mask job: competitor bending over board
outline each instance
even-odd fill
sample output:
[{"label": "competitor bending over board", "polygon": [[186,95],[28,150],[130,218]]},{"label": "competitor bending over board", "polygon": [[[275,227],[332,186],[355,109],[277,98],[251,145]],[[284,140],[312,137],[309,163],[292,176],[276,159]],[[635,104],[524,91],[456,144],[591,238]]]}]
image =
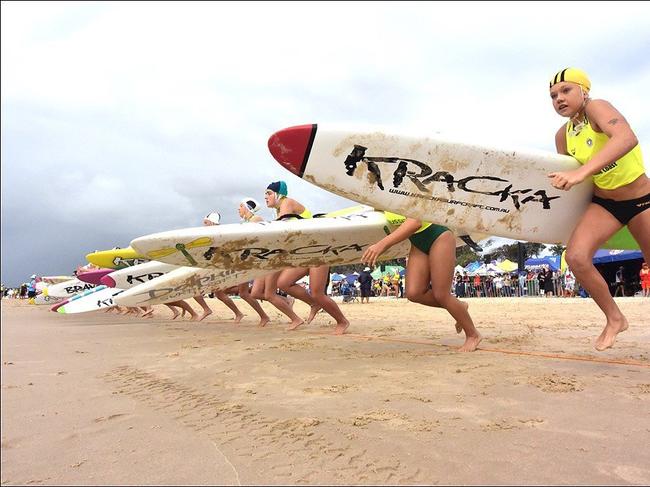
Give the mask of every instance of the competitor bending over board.
[{"label": "competitor bending over board", "polygon": [[[216,297],[224,303],[235,314],[234,323],[240,323],[244,315],[224,290],[216,289],[212,291]],[[203,220],[203,225],[208,226],[219,225],[221,216],[218,212],[210,212]],[[211,309],[207,304],[203,296],[202,295],[198,295],[193,298],[200,304],[204,311],[203,315],[200,317],[199,322],[212,313]]]},{"label": "competitor bending over board", "polygon": [[[275,274],[277,281],[277,286],[290,295],[310,305],[310,314],[306,321],[296,316],[297,319],[293,320],[288,330],[293,330],[305,323],[309,324],[321,308],[336,320],[335,335],[344,334],[350,324],[343,314],[339,307],[326,293],[330,267],[326,265],[308,268],[304,267],[287,268]],[[270,183],[265,192],[265,201],[268,207],[276,209],[278,220],[291,215],[296,215],[302,218],[311,218],[311,212],[296,200],[287,197],[287,187],[284,180]],[[301,278],[309,274],[309,293],[295,282]]]},{"label": "competitor bending over board", "polygon": [[458,351],[467,352],[475,351],[483,337],[476,329],[468,312],[468,306],[451,294],[456,247],[454,235],[447,227],[441,226],[388,212],[385,212],[387,218],[393,225],[400,225],[394,232],[367,248],[362,257],[362,261],[373,268],[381,254],[394,245],[408,238],[411,243],[406,270],[406,296],[408,300],[429,306],[445,308],[456,320],[457,332],[461,327],[467,338]]},{"label": "competitor bending over board", "polygon": [[638,141],[624,116],[607,101],[589,98],[591,83],[585,72],[575,68],[566,68],[556,74],[550,82],[550,95],[554,109],[560,115],[570,119],[556,133],[556,148],[559,153],[573,156],[583,165],[577,170],[549,173],[553,187],[567,191],[591,176],[595,185],[592,201],[574,229],[567,246],[566,260],[578,280],[591,296],[606,316],[606,324],[595,345],[596,350],[601,351],[613,346],[617,334],[628,329],[628,322],[610,294],[608,285],[593,264],[592,259],[597,249],[625,224],[638,243],[647,262],[650,257],[650,181],[646,174]]},{"label": "competitor bending over board", "polygon": [[[263,327],[271,320],[265,312],[258,301],[252,296],[249,282],[238,284],[237,290],[240,297],[244,300],[257,312],[260,317],[260,321],[257,326]],[[257,222],[264,221],[262,217],[256,214],[260,207],[257,201],[252,198],[244,198],[241,202],[238,208],[238,212],[241,219],[245,222]],[[260,278],[253,281],[253,287],[256,281],[261,281],[263,287],[264,278]]]}]

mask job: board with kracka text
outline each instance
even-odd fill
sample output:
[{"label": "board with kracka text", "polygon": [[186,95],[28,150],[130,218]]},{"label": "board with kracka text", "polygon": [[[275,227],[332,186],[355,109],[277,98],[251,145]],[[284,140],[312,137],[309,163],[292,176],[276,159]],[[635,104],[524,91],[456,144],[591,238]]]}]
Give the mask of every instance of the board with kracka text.
[{"label": "board with kracka text", "polygon": [[[554,189],[548,173],[576,169],[580,165],[574,158],[549,152],[484,146],[439,136],[403,135],[374,130],[362,131],[311,124],[287,128],[273,134],[268,141],[269,151],[279,163],[294,174],[326,190],[357,202],[470,233],[474,232],[520,240],[551,244],[566,244],[579,219],[589,204],[594,184],[589,179],[567,191]],[[635,249],[639,246],[625,227],[606,244],[605,248]]]}]

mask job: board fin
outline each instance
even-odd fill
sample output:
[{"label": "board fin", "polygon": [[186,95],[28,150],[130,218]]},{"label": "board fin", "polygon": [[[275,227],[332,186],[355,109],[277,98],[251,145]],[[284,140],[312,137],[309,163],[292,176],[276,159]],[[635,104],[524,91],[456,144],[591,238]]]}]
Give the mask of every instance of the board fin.
[{"label": "board fin", "polygon": [[472,239],[470,235],[461,235],[463,236],[459,236],[459,239],[466,243],[470,248],[476,252],[480,252],[484,249],[480,246]]}]

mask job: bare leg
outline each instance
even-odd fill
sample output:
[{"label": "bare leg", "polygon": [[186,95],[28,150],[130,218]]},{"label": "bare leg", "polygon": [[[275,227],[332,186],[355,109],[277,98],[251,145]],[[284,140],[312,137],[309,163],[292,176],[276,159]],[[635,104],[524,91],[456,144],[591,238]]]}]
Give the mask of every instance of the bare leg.
[{"label": "bare leg", "polygon": [[336,327],[333,333],[336,335],[343,335],[351,323],[344,316],[337,303],[330,298],[326,293],[326,286],[330,267],[326,265],[321,266],[309,269],[311,298],[312,297],[316,304],[336,320]]},{"label": "bare leg", "polygon": [[142,306],[144,307],[139,307],[142,309],[143,313],[141,317],[145,317],[152,318],[154,309],[152,306]]},{"label": "bare leg", "polygon": [[[463,331],[463,328],[461,324],[457,321],[456,320],[455,327],[456,333],[459,334]],[[465,302],[461,301],[461,303],[465,306],[466,310],[468,310],[469,304]]]},{"label": "bare leg", "polygon": [[203,310],[203,311],[202,315],[198,318],[198,321],[202,321],[204,319],[208,316],[212,314],[212,310],[211,309],[206,302],[203,296],[201,295],[196,295],[198,296],[194,296],[194,300],[200,305]]},{"label": "bare leg", "polygon": [[194,296],[194,301],[196,301],[203,310],[203,312],[199,318],[198,317],[198,321],[202,321],[206,318],[212,314],[212,310],[205,301],[205,299],[202,295],[198,294],[200,295]]},{"label": "bare leg", "polygon": [[[278,287],[292,296],[297,299],[299,299],[310,306],[310,313],[305,323],[309,324],[314,318],[321,307],[303,287],[296,284],[297,281],[309,273],[309,268],[292,268],[281,271],[278,281]],[[300,323],[296,325],[292,324],[287,330],[293,330],[304,323]],[[310,287],[311,285],[311,276],[310,278]]]},{"label": "bare leg", "polygon": [[[455,261],[455,238],[451,232],[445,232],[436,239],[432,246],[428,256],[413,246],[411,249],[407,266],[407,296],[409,300],[429,306],[445,308],[456,320],[465,332],[466,338],[465,342],[458,350],[463,352],[476,350],[482,338],[480,334],[476,329],[468,312],[468,305],[462,302],[452,295],[450,291],[453,278],[453,269]],[[432,289],[427,289],[430,281]]]},{"label": "bare leg", "polygon": [[253,298],[249,289],[249,282],[239,284],[238,289],[239,296],[245,301],[257,312],[260,317],[260,321],[257,325],[262,327],[266,325],[270,320],[269,316],[265,313],[259,302]]},{"label": "bare leg", "polygon": [[175,306],[169,303],[165,303],[166,306],[172,311],[173,315],[171,319],[173,320],[175,319],[179,316],[179,312],[177,311]]},{"label": "bare leg", "polygon": [[278,280],[283,270],[264,276],[264,299],[272,304],[284,314],[288,316],[291,321],[289,326],[296,327],[304,323],[304,320],[297,315],[292,309],[288,302],[276,293],[278,286]]},{"label": "bare leg", "polygon": [[605,315],[606,319],[605,327],[596,341],[595,347],[597,351],[602,351],[614,345],[617,334],[627,329],[629,324],[612,297],[607,284],[592,262],[593,256],[597,249],[622,226],[612,215],[599,205],[591,203],[575,229],[567,245],[566,260],[577,279],[587,291]]},{"label": "bare leg", "polygon": [[220,290],[214,291],[216,297],[224,303],[235,315],[234,322],[239,324],[244,316],[233,301],[225,292]]},{"label": "bare leg", "polygon": [[171,304],[177,306],[183,309],[184,313],[186,310],[190,315],[191,322],[192,321],[197,321],[199,320],[199,316],[187,302],[183,300],[179,300],[169,304]]}]

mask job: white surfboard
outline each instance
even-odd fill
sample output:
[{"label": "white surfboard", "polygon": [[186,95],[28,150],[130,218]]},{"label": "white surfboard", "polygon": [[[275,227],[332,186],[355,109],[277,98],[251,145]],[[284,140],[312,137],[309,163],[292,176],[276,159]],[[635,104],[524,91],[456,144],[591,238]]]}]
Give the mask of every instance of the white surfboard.
[{"label": "white surfboard", "polygon": [[178,268],[178,266],[155,261],[147,262],[115,271],[102,278],[101,282],[105,285],[122,289],[127,289],[157,278],[173,270]]},{"label": "white surfboard", "polygon": [[[335,265],[358,263],[366,249],[383,238],[396,228],[382,213],[366,206],[357,206],[329,214],[325,217],[298,220],[294,219],[278,221],[197,227],[158,233],[134,239],[130,245],[144,256],[173,264],[204,268],[245,270],[249,269],[276,270],[288,267],[311,267],[324,264]],[[380,259],[387,260],[406,256],[410,247],[408,240],[391,247]],[[459,239],[457,244],[461,246],[467,244]]]},{"label": "white surfboard", "polygon": [[593,185],[590,179],[566,192],[553,188],[548,173],[576,169],[580,164],[572,157],[541,151],[508,149],[471,144],[449,138],[392,134],[376,131],[355,131],[314,125],[287,128],[272,135],[268,142],[270,152],[281,165],[298,176],[328,191],[353,200],[404,215],[467,231],[527,241],[553,244],[566,243],[591,198]]},{"label": "white surfboard", "polygon": [[98,290],[102,290],[105,286],[95,286],[97,287],[82,291],[81,291],[74,295],[68,298],[64,298],[57,302],[51,307],[51,311],[56,312],[58,308],[74,300],[76,300],[93,293]]},{"label": "white surfboard", "polygon": [[87,312],[110,308],[116,305],[114,301],[114,297],[120,294],[123,290],[115,288],[111,288],[101,285],[87,294],[73,298],[56,309],[56,312],[64,314],[70,314]]},{"label": "white surfboard", "polygon": [[43,276],[40,278],[42,283],[43,282],[49,285],[56,284],[67,281],[75,278],[73,277],[75,276]]},{"label": "white surfboard", "polygon": [[48,296],[67,298],[71,297],[78,293],[97,287],[97,285],[95,284],[86,283],[76,278],[56,284],[48,286],[44,292],[46,292]]},{"label": "white surfboard", "polygon": [[237,270],[200,269],[189,267],[180,267],[157,278],[126,290],[115,298],[116,305],[125,306],[142,306],[166,303],[183,299],[188,299],[198,295],[202,295],[216,289],[223,290],[268,274],[268,270],[255,269]]},{"label": "white surfboard", "polygon": [[40,305],[53,305],[60,302],[66,298],[60,297],[56,297],[43,293],[41,293],[31,300],[31,304]]}]

